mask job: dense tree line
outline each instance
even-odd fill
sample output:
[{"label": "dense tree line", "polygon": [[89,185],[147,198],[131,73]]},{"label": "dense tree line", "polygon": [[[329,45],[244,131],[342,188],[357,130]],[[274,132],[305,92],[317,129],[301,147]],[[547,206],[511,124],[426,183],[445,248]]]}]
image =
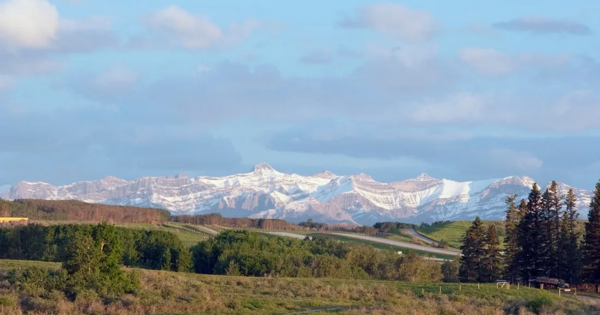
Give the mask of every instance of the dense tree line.
[{"label": "dense tree line", "polygon": [[115,227],[106,224],[96,225],[67,225],[45,226],[32,224],[8,229],[0,229],[0,259],[38,260],[43,261],[63,262],[69,259],[69,245],[75,240],[81,240],[90,239],[90,242],[103,242],[103,231],[109,228],[118,240],[118,246],[115,250],[119,253],[118,263],[128,266],[150,269],[178,271],[189,271],[191,264],[191,255],[189,251],[174,234],[165,231],[137,230]]},{"label": "dense tree line", "polygon": [[378,250],[370,246],[349,244],[328,238],[315,238],[311,240],[301,240],[279,237],[270,237],[247,231],[227,231],[214,238],[200,243],[192,248],[193,256],[193,268],[196,273],[231,275],[287,277],[319,277],[353,279],[378,279],[420,282],[433,282],[441,280],[443,276],[439,264],[410,252],[402,256],[392,251]]},{"label": "dense tree line", "polygon": [[600,181],[596,186],[590,205],[588,220],[585,224],[585,233],[583,237],[577,228],[578,213],[576,209],[578,201],[572,188],[565,196],[560,196],[557,182],[553,182],[542,192],[537,184],[534,184],[527,199],[516,203],[516,195],[508,196],[506,202],[508,208],[506,212],[504,248],[503,255],[500,254],[499,245],[495,231],[491,227],[486,231],[477,217],[463,238],[463,256],[461,260],[460,275],[461,281],[474,282],[490,282],[503,276],[512,282],[527,283],[531,278],[544,277],[563,279],[571,284],[588,283],[600,284]]},{"label": "dense tree line", "polygon": [[160,223],[168,220],[170,215],[168,211],[154,208],[145,208],[126,206],[117,206],[85,203],[80,201],[70,200],[56,201],[58,200],[40,200],[24,199],[9,201],[0,199],[0,217],[25,217],[36,220],[56,220],[71,221],[135,223]]}]

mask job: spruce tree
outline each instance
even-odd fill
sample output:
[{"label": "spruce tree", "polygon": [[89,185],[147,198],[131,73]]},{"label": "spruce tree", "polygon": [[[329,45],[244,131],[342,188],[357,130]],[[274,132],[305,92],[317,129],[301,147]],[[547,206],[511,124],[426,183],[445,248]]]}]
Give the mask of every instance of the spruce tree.
[{"label": "spruce tree", "polygon": [[516,257],[520,250],[517,236],[517,227],[520,219],[519,214],[519,209],[516,207],[515,202],[517,194],[506,197],[506,203],[509,209],[506,211],[505,230],[505,236],[504,240],[505,248],[505,253],[504,258],[505,268],[504,273],[507,279],[512,283],[516,282],[518,275]]},{"label": "spruce tree", "polygon": [[542,197],[542,212],[541,217],[544,222],[543,226],[543,230],[545,242],[544,255],[548,258],[544,260],[544,273],[552,277],[561,277],[561,273],[559,259],[561,255],[561,241],[559,240],[560,230],[561,209],[562,207],[561,198],[558,193],[558,185],[556,181],[552,181],[549,187],[545,191]]},{"label": "spruce tree", "polygon": [[484,271],[481,277],[481,282],[492,282],[501,277],[502,269],[502,258],[500,252],[500,243],[495,225],[490,225],[487,230],[485,241]]},{"label": "spruce tree", "polygon": [[596,185],[593,197],[592,198],[588,215],[588,221],[585,225],[585,234],[584,255],[585,263],[584,268],[585,276],[588,281],[596,284],[598,292],[598,286],[600,283],[600,180]]},{"label": "spruce tree", "polygon": [[563,215],[561,226],[561,233],[563,252],[560,259],[564,260],[562,277],[570,283],[575,284],[580,283],[581,270],[582,266],[582,254],[579,240],[580,236],[575,227],[579,215],[577,211],[577,199],[572,188],[567,193],[564,204],[566,209]]},{"label": "spruce tree", "polygon": [[535,182],[528,197],[528,199],[525,212],[518,225],[518,238],[519,246],[522,250],[518,255],[518,268],[521,274],[522,280],[526,281],[532,277],[547,275],[545,270],[547,265],[548,255],[548,249],[546,235],[544,231],[545,227],[545,221],[543,215],[542,195],[538,186]]},{"label": "spruce tree", "polygon": [[461,264],[459,270],[459,278],[461,282],[471,282],[480,281],[485,272],[484,269],[486,251],[485,250],[485,242],[486,234],[482,222],[478,216],[473,222],[471,226],[463,237],[462,244],[460,248],[462,252]]}]

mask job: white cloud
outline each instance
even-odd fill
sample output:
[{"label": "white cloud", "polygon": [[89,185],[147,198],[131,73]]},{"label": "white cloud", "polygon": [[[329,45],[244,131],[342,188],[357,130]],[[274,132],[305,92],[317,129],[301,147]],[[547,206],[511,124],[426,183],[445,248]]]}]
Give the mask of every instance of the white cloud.
[{"label": "white cloud", "polygon": [[436,31],[436,21],[430,13],[423,11],[414,10],[404,5],[387,2],[381,2],[359,9],[357,17],[345,19],[339,23],[341,27],[350,28],[368,28],[381,33],[392,38],[413,41],[425,41],[431,39],[434,35]]},{"label": "white cloud", "polygon": [[486,75],[504,75],[509,74],[529,68],[536,67],[550,67],[559,66],[567,64],[569,60],[567,56],[563,55],[534,54],[530,53],[508,54],[494,49],[486,48],[464,48],[459,53],[459,58],[479,72]]},{"label": "white cloud", "polygon": [[25,48],[42,48],[50,46],[57,35],[59,28],[59,14],[55,6],[45,0],[10,0],[0,3],[0,39],[6,43],[9,47],[14,49]]},{"label": "white cloud", "polygon": [[96,77],[94,84],[97,88],[104,90],[118,90],[130,87],[139,81],[139,77],[138,73],[130,69],[120,65],[115,65],[110,68]]},{"label": "white cloud", "polygon": [[421,123],[436,123],[459,122],[479,122],[487,104],[486,98],[469,93],[458,93],[450,96],[446,99],[436,102],[428,102],[414,106],[415,109],[409,115],[414,122]]},{"label": "white cloud", "polygon": [[9,76],[4,75],[0,75],[0,92],[4,90],[8,89],[14,86],[15,83],[13,78]]},{"label": "white cloud", "polygon": [[504,75],[513,72],[517,66],[513,59],[508,55],[502,52],[493,49],[479,48],[466,48],[460,51],[460,59],[471,66],[476,70],[484,74],[495,75]]},{"label": "white cloud", "polygon": [[223,38],[223,33],[220,28],[205,17],[201,16],[195,16],[176,6],[170,6],[162,10],[152,14],[146,18],[146,24],[151,27],[175,37],[181,42],[182,46],[189,48],[205,48],[214,44]]}]

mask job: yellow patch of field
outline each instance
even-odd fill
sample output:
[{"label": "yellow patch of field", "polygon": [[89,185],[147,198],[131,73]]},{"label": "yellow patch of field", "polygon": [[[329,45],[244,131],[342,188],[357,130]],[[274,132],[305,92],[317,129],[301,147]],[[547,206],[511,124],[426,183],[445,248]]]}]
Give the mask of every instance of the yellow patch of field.
[{"label": "yellow patch of field", "polygon": [[22,221],[26,221],[30,220],[28,218],[20,217],[0,217],[0,223],[15,222]]}]

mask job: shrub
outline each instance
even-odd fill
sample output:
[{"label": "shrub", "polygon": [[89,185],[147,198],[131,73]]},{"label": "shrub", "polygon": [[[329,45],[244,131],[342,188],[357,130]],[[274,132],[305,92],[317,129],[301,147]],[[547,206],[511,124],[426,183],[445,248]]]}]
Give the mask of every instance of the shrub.
[{"label": "shrub", "polygon": [[551,298],[547,296],[542,296],[544,297],[539,297],[532,300],[527,303],[527,308],[539,315],[543,308],[552,306],[553,302]]}]

